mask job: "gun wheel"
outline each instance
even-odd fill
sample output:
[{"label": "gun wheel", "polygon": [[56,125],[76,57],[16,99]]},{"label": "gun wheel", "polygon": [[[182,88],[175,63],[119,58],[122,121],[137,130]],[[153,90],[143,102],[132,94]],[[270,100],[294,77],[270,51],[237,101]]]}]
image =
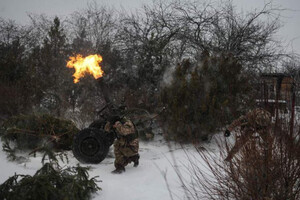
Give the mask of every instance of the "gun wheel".
[{"label": "gun wheel", "polygon": [[99,129],[91,128],[86,128],[77,133],[74,137],[73,146],[72,150],[74,155],[80,162],[87,163],[97,164],[104,160],[107,155],[109,150],[109,146],[105,140],[103,130]]}]

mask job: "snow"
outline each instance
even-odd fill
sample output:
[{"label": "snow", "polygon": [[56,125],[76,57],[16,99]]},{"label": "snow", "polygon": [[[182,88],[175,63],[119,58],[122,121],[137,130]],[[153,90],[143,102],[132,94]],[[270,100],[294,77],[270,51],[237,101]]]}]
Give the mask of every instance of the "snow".
[{"label": "snow", "polygon": [[[98,165],[91,165],[81,164],[81,166],[90,166],[91,168],[89,172],[90,177],[99,176],[98,180],[102,180],[97,185],[103,189],[93,196],[93,200],[107,200],[105,199],[114,200],[125,199],[132,200],[152,200],[161,199],[165,200],[172,199],[168,190],[172,191],[172,197],[175,199],[186,199],[182,189],[180,181],[173,167],[175,165],[180,169],[185,169],[185,168],[188,161],[185,153],[197,155],[195,148],[191,145],[186,145],[183,147],[177,144],[171,143],[171,145],[158,136],[155,141],[147,142],[140,142],[140,165],[136,168],[130,163],[126,168],[126,172],[121,174],[112,174],[111,171],[114,170],[114,166],[113,147],[111,147],[108,157]],[[1,149],[0,154],[0,185],[8,178],[16,173],[33,175],[42,165],[41,163],[42,155],[38,155],[35,157],[30,157],[29,161],[25,163],[8,162],[6,158],[6,155]],[[71,151],[67,152],[69,160],[69,163],[61,163],[61,166],[75,166],[79,163],[73,155]],[[208,143],[205,147],[211,151],[215,151],[214,147],[215,144]],[[197,158],[199,163],[201,163],[201,158]],[[189,176],[187,172],[184,176]],[[203,166],[203,170],[206,170]]]},{"label": "snow", "polygon": [[[188,166],[190,163],[189,159],[195,160],[203,173],[210,174],[210,172],[204,164],[205,163],[192,145],[184,145],[183,147],[174,143],[168,143],[160,136],[155,136],[154,141],[146,142],[140,142],[140,165],[135,169],[132,163],[126,167],[126,172],[121,174],[112,174],[111,171],[114,170],[114,162],[113,147],[111,147],[107,158],[99,164],[93,165],[82,164],[74,158],[72,151],[68,151],[67,154],[69,159],[69,163],[60,163],[60,165],[65,167],[70,166],[75,166],[78,164],[92,167],[89,171],[90,177],[99,176],[98,186],[103,189],[93,196],[93,200],[117,200],[122,199],[127,200],[154,200],[159,199],[168,200],[173,198],[182,200],[187,199],[182,187],[181,183],[174,168],[179,169],[181,173],[186,180],[190,180],[190,176],[193,172],[189,170]],[[30,157],[28,162],[23,163],[9,162],[4,151],[0,147],[0,184],[16,173],[34,175],[36,171],[42,167],[42,156],[40,153],[35,157]],[[208,153],[215,153],[216,159],[218,159],[218,146],[215,141],[224,138],[222,133],[217,133],[209,143],[202,144]],[[234,137],[230,137],[226,139],[230,144],[234,143]],[[297,124],[300,117],[300,112],[296,112]],[[170,195],[170,190],[172,193],[172,198]]]}]

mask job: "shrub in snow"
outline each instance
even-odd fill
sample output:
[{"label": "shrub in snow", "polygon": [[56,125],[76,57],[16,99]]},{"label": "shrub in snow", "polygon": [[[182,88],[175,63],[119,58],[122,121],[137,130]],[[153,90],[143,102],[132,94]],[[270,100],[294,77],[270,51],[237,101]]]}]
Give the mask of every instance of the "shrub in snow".
[{"label": "shrub in snow", "polygon": [[[231,145],[223,140],[219,141],[220,154],[213,154],[206,151],[197,151],[204,161],[200,163],[190,159],[190,163],[186,166],[191,176],[191,179],[180,178],[187,195],[189,199],[234,200],[248,199],[267,200],[281,200],[283,199],[296,200],[300,199],[300,142],[298,139],[300,134],[299,127],[293,133],[287,124],[278,122],[272,129],[267,141],[255,135],[239,152],[230,162],[223,162],[231,148]],[[203,170],[204,165],[208,169],[205,173]],[[238,131],[237,134],[238,135],[243,133]],[[178,173],[179,177],[182,174]]]},{"label": "shrub in snow", "polygon": [[55,169],[51,164],[47,163],[33,175],[34,176],[17,174],[7,179],[4,183],[0,185],[0,200],[12,199],[19,200],[43,199],[48,200],[66,200],[70,199],[75,200],[86,200],[91,198],[91,194],[96,192],[101,189],[96,184],[97,181],[95,177],[89,179],[88,168],[80,167],[81,166],[73,167],[69,167],[65,169]]}]

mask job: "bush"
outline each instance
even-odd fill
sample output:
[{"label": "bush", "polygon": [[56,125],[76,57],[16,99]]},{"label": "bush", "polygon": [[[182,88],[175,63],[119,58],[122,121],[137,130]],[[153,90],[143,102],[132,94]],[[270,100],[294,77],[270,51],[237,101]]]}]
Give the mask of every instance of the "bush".
[{"label": "bush", "polygon": [[23,175],[17,174],[7,179],[4,183],[0,185],[0,200],[8,199],[23,200],[41,199],[48,200],[83,200],[90,199],[92,193],[94,193],[102,189],[97,186],[96,181],[96,177],[89,179],[88,168],[80,167],[81,166],[74,167],[70,167],[63,170],[58,170],[54,169],[52,165],[48,163],[45,163],[42,168],[37,171],[35,175],[32,176],[28,175]]},{"label": "bush", "polygon": [[224,126],[227,122],[232,120],[233,115],[243,111],[249,104],[250,100],[248,97],[251,91],[246,76],[242,71],[242,67],[239,63],[233,56],[229,55],[213,56],[205,55],[200,63],[192,64],[188,59],[178,65],[174,73],[174,78],[171,84],[163,90],[161,97],[163,103],[167,108],[162,121],[165,121],[167,135],[172,138],[182,141],[196,141],[200,139],[207,140],[211,134],[219,128]]},{"label": "bush", "polygon": [[[246,200],[250,199],[265,200],[300,200],[300,143],[299,138],[300,134],[299,130],[291,134],[289,128],[284,124],[279,124],[274,126],[270,132],[266,141],[262,141],[260,137],[253,137],[230,162],[224,162],[224,158],[228,153],[231,147],[227,143],[219,142],[220,156],[203,151],[197,151],[203,160],[201,164],[193,162],[190,158],[191,163],[187,167],[192,178],[185,181],[181,178],[183,186],[189,199],[234,200]],[[203,166],[210,171],[209,173],[203,171]]]}]

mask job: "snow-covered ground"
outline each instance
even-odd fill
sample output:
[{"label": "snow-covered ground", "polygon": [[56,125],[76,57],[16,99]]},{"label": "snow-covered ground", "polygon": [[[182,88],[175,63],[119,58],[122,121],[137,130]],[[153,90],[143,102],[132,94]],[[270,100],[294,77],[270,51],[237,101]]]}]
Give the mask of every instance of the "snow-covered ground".
[{"label": "snow-covered ground", "polygon": [[[98,180],[102,180],[97,184],[103,189],[94,195],[93,199],[98,200],[117,200],[121,199],[128,200],[154,200],[158,199],[167,200],[172,199],[169,191],[171,191],[173,199],[186,199],[184,191],[182,189],[182,185],[174,169],[174,166],[181,171],[183,176],[188,180],[190,179],[190,174],[187,170],[186,166],[190,164],[186,154],[192,157],[195,156],[198,167],[206,173],[210,173],[204,165],[204,163],[193,146],[189,145],[182,146],[173,143],[169,144],[160,136],[155,136],[154,141],[146,142],[140,142],[140,164],[136,169],[131,164],[126,167],[126,172],[122,174],[112,174],[111,171],[114,170],[114,164],[113,147],[111,147],[108,157],[98,165],[90,165],[80,164],[83,166],[91,166],[89,173],[90,177],[99,176]],[[37,157],[30,157],[29,161],[24,163],[8,162],[6,155],[0,147],[0,184],[16,173],[33,175],[41,166],[42,155],[37,155]],[[203,144],[205,149],[209,152],[218,154],[218,148],[216,144],[216,139],[224,139],[223,134],[219,133],[214,136],[210,143]],[[75,166],[79,163],[70,150],[68,153],[69,163],[61,163],[60,166]],[[300,113],[299,111],[296,116],[297,121],[299,125]],[[234,142],[234,136],[227,139],[230,143]]]},{"label": "snow-covered ground", "polygon": [[[107,158],[99,164],[95,165],[88,165],[80,164],[83,166],[91,166],[89,173],[91,177],[98,176],[101,181],[97,184],[103,189],[95,195],[93,199],[98,200],[117,200],[121,199],[128,200],[152,200],[161,199],[166,200],[171,199],[169,191],[170,189],[174,199],[184,199],[184,193],[173,166],[175,165],[179,168],[185,169],[185,165],[188,163],[186,153],[197,155],[195,148],[190,145],[185,146],[184,149],[179,145],[173,144],[170,147],[162,138],[156,137],[155,141],[147,142],[140,142],[140,164],[136,169],[131,164],[126,167],[126,172],[122,174],[112,174],[111,171],[115,169],[113,164],[114,160],[112,151],[112,147]],[[41,161],[41,156],[31,157],[29,161],[25,163],[8,162],[5,154],[1,149],[0,154],[0,185],[8,178],[16,173],[19,174],[27,174],[32,175],[42,166]],[[74,157],[71,151],[69,153],[68,151],[69,163],[60,165],[74,166],[79,163]],[[214,142],[204,144],[209,151],[216,151]],[[164,177],[164,176],[167,178],[167,184]],[[199,158],[200,164],[201,162],[201,158]]]}]

